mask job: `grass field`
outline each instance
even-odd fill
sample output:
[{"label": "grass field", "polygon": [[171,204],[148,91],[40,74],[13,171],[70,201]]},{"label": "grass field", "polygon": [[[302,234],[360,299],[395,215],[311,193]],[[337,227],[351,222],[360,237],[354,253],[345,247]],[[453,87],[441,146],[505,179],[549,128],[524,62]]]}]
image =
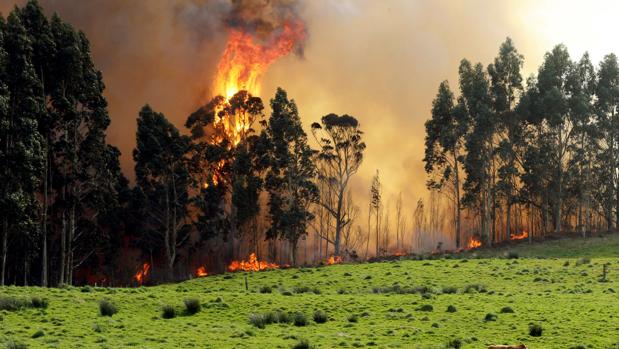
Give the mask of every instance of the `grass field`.
[{"label": "grass field", "polygon": [[[619,235],[584,239],[563,239],[530,245],[523,243],[494,250],[481,250],[456,256],[421,260],[402,260],[390,262],[228,274],[196,279],[178,284],[128,289],[77,287],[54,289],[8,287],[0,288],[0,307],[10,308],[10,301],[23,300],[28,305],[17,310],[0,310],[0,342],[11,348],[96,348],[284,348],[311,346],[315,348],[486,348],[488,344],[525,344],[530,348],[619,348],[619,280]],[[111,317],[100,315],[99,302],[107,298],[119,311]],[[192,316],[186,313],[184,299],[199,299],[202,310]],[[162,309],[166,304],[175,308],[177,317],[166,319],[162,318]],[[47,308],[30,307],[32,297],[47,299]],[[318,323],[312,318],[317,310],[326,313],[326,322]],[[541,336],[530,336],[530,324],[541,325]],[[610,263],[608,281],[600,280],[604,263]],[[245,291],[245,275],[250,290]],[[268,323],[277,319],[285,323]]]}]

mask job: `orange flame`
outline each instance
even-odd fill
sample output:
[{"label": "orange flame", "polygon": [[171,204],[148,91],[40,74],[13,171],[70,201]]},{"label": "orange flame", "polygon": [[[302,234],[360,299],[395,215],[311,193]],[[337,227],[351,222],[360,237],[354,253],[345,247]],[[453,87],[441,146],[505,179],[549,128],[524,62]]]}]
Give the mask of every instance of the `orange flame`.
[{"label": "orange flame", "polygon": [[229,99],[237,92],[241,90],[246,90],[253,95],[259,95],[261,87],[261,79],[269,66],[279,58],[289,54],[297,44],[305,39],[306,31],[303,21],[292,19],[285,23],[278,33],[269,38],[264,42],[256,42],[251,34],[237,28],[230,29],[227,45],[218,65],[214,89],[218,93]]},{"label": "orange flame", "polygon": [[400,250],[396,250],[393,254],[393,256],[400,257],[400,256],[404,256],[408,253],[406,251]]},{"label": "orange flame", "polygon": [[262,270],[277,269],[281,267],[278,264],[261,261],[258,260],[255,253],[251,253],[248,261],[243,260],[239,261],[232,261],[228,267],[229,272],[242,271],[260,271]]},{"label": "orange flame", "polygon": [[522,240],[528,238],[529,235],[527,231],[524,231],[519,234],[511,234],[510,239],[513,240]]},{"label": "orange flame", "polygon": [[203,277],[208,276],[208,274],[205,266],[199,266],[195,272],[196,277]]},{"label": "orange flame", "polygon": [[327,259],[326,264],[329,265],[339,264],[343,262],[343,260],[341,256],[331,256]]},{"label": "orange flame", "polygon": [[148,275],[150,271],[151,265],[148,263],[144,263],[142,267],[134,276],[134,280],[140,285],[142,285]]},{"label": "orange flame", "polygon": [[475,237],[471,237],[468,242],[467,247],[467,249],[474,249],[482,246],[482,242],[478,239]]}]

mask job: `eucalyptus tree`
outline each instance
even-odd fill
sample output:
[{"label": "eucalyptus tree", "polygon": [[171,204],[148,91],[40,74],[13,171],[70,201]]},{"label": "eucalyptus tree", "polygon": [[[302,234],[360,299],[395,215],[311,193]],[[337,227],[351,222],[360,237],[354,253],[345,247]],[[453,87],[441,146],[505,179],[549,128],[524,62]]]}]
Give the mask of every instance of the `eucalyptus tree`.
[{"label": "eucalyptus tree", "polygon": [[363,160],[363,153],[366,147],[362,139],[363,132],[359,129],[359,123],[356,118],[346,114],[339,116],[335,114],[329,114],[321,117],[321,123],[312,123],[312,132],[319,147],[317,154],[317,160],[325,166],[319,166],[318,178],[326,183],[327,189],[332,191],[335,198],[334,202],[319,200],[318,204],[322,205],[334,219],[335,225],[334,252],[335,256],[341,256],[341,244],[342,232],[346,225],[351,223],[351,218],[347,213],[346,191],[351,179],[357,172]]}]

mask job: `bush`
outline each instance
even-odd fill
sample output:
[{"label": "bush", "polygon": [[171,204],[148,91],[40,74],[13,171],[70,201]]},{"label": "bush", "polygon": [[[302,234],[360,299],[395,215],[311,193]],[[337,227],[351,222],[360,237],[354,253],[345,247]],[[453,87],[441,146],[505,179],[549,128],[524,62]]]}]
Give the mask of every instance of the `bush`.
[{"label": "bush", "polygon": [[579,259],[578,259],[575,264],[577,266],[583,265],[586,264],[590,264],[590,262],[591,262],[589,258],[584,257]]},{"label": "bush", "polygon": [[306,286],[296,286],[294,287],[293,288],[293,292],[299,294],[305,293],[309,293],[311,291],[310,287]]},{"label": "bush", "polygon": [[90,293],[92,290],[90,286],[88,285],[86,285],[81,288],[81,292],[86,293]]},{"label": "bush", "polygon": [[16,342],[10,339],[6,342],[6,349],[27,349],[27,345],[22,343]]},{"label": "bush", "polygon": [[298,312],[293,315],[293,325],[301,327],[301,326],[305,326],[309,323],[308,322],[307,318],[304,313]]},{"label": "bush", "polygon": [[100,315],[103,316],[112,316],[118,312],[118,310],[116,306],[108,300],[103,299],[99,303],[99,307]]},{"label": "bush", "polygon": [[328,321],[327,314],[323,311],[319,310],[313,313],[313,320],[317,323],[324,323]]},{"label": "bush", "polygon": [[457,288],[455,287],[443,287],[442,292],[442,293],[447,294],[456,294],[457,292]]},{"label": "bush", "polygon": [[249,317],[249,322],[256,327],[260,329],[264,329],[266,324],[265,318],[263,315],[259,314],[251,314]]},{"label": "bush", "polygon": [[260,286],[259,292],[263,294],[268,294],[272,293],[272,288],[269,286],[262,286],[261,288]]},{"label": "bush", "polygon": [[302,339],[292,346],[293,349],[310,349],[311,347],[308,340]]},{"label": "bush", "polygon": [[41,337],[43,337],[45,334],[43,330],[39,330],[35,332],[31,337],[31,338],[35,339]]},{"label": "bush", "polygon": [[13,311],[21,310],[21,309],[26,307],[31,306],[31,304],[27,304],[27,302],[22,299],[21,299],[14,297],[0,297],[0,310]]},{"label": "bush", "polygon": [[162,312],[161,314],[162,318],[167,319],[171,319],[176,317],[176,311],[174,307],[170,305],[164,305],[162,308]]},{"label": "bush", "polygon": [[358,321],[358,315],[354,314],[350,314],[347,319],[349,322],[353,323],[357,323]]},{"label": "bush", "polygon": [[534,337],[538,337],[542,336],[542,334],[543,330],[541,325],[537,324],[531,324],[529,327],[529,335]]},{"label": "bush", "polygon": [[416,310],[429,312],[433,311],[433,306],[429,304],[425,304],[418,308]]},{"label": "bush", "polygon": [[32,297],[31,300],[31,304],[33,308],[39,308],[43,309],[47,308],[49,304],[48,300],[43,298],[37,297]]},{"label": "bush", "polygon": [[193,315],[194,314],[198,313],[201,309],[201,305],[199,300],[191,298],[192,299],[185,299],[184,302],[187,314]]},{"label": "bush", "polygon": [[450,313],[453,313],[457,311],[456,307],[454,305],[450,305],[448,306],[446,311]]},{"label": "bush", "polygon": [[487,313],[485,316],[484,320],[487,321],[496,321],[498,317],[496,314],[492,313]]},{"label": "bush", "polygon": [[487,290],[485,286],[480,284],[469,284],[471,285],[467,285],[464,289],[464,293],[473,293],[477,292],[482,293],[487,292]]},{"label": "bush", "polygon": [[292,316],[288,313],[283,311],[278,311],[276,312],[277,318],[277,322],[280,323],[291,323],[293,320]]},{"label": "bush", "polygon": [[513,251],[509,251],[506,256],[509,259],[517,259],[519,258],[519,254],[517,252]]},{"label": "bush", "polygon": [[460,349],[462,346],[462,340],[458,339],[453,339],[449,341],[446,346],[448,347],[446,348]]},{"label": "bush", "polygon": [[503,307],[500,312],[503,313],[514,313],[514,311],[511,307],[507,306],[505,307]]}]

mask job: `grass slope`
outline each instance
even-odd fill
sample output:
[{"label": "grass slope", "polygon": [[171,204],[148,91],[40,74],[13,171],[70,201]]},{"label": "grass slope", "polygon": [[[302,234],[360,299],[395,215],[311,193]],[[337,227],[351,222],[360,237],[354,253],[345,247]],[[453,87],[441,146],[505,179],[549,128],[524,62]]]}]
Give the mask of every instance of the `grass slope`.
[{"label": "grass slope", "polygon": [[[451,258],[424,260],[407,260],[379,263],[281,270],[248,274],[249,291],[245,291],[244,273],[213,276],[172,285],[133,289],[73,288],[51,289],[10,287],[0,288],[0,299],[40,297],[50,301],[46,309],[28,307],[15,311],[0,310],[0,343],[15,349],[21,344],[33,348],[289,348],[306,338],[314,348],[446,348],[450,341],[461,339],[463,348],[485,348],[489,344],[509,344],[524,343],[531,348],[619,348],[619,298],[614,290],[619,290],[619,236],[558,240],[530,245],[523,243],[494,251],[484,250]],[[260,329],[249,322],[250,314],[266,314],[278,310],[304,313],[309,321],[306,326],[275,323]],[[194,315],[184,313],[183,300],[197,297],[203,309]],[[99,302],[105,298],[118,308],[118,313],[108,317],[99,315]],[[170,319],[161,318],[164,305],[174,306],[178,315]],[[327,313],[327,323],[318,324],[311,317],[317,309]],[[540,324],[543,329],[542,337],[529,336],[529,324]],[[610,263],[609,282],[598,281],[604,263]],[[517,259],[504,258],[508,251],[521,257]],[[503,307],[510,307],[514,313],[501,313]],[[446,312],[449,305],[455,306],[456,312]]]}]

